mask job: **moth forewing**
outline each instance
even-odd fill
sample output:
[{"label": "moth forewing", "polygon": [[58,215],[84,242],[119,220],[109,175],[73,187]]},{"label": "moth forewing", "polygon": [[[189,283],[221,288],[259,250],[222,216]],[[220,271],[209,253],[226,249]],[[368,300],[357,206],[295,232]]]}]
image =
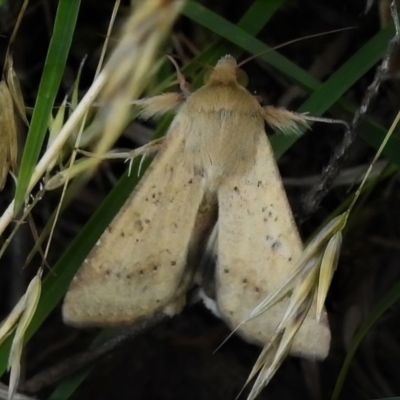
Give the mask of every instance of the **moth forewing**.
[{"label": "moth forewing", "polygon": [[[254,156],[253,166],[248,173],[228,180],[221,185],[218,192],[219,211],[218,258],[216,273],[218,308],[231,327],[236,327],[249,316],[252,310],[266,297],[284,283],[302,253],[303,248],[270,146],[264,131],[251,133],[258,136],[257,150]],[[319,324],[315,317],[315,307],[312,308],[296,336],[291,351],[292,353],[310,357],[322,358],[326,356],[329,349],[330,333],[325,317]],[[274,334],[286,311],[287,301],[281,301],[265,313],[241,326],[239,331],[247,340],[261,344],[267,343]]]},{"label": "moth forewing", "polygon": [[143,318],[147,319],[157,312],[173,315],[179,312],[184,305],[186,293],[192,282],[192,268],[186,266],[187,258],[199,239],[194,230],[199,208],[204,196],[204,186],[200,177],[194,176],[188,171],[183,162],[184,133],[178,119],[174,121],[165,142],[136,189],[101,237],[74,278],[65,298],[63,308],[63,317],[66,322],[78,326],[114,326],[134,323]]}]

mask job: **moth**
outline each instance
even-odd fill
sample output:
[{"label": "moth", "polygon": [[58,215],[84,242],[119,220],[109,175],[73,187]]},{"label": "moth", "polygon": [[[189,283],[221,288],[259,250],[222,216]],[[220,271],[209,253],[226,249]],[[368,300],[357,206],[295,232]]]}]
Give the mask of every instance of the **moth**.
[{"label": "moth", "polygon": [[[157,143],[158,152],[140,183],[104,233],[72,281],[63,304],[64,322],[78,327],[130,325],[153,318],[157,314],[172,316],[178,314],[186,304],[188,291],[196,285],[200,286],[205,303],[217,313],[232,329],[237,327],[265,297],[282,285],[302,253],[303,247],[265,130],[265,123],[277,131],[296,132],[298,126],[306,123],[303,115],[260,104],[259,99],[238,83],[238,65],[232,56],[226,55],[220,59],[211,72],[205,85],[194,92],[170,93],[138,101],[143,118],[157,117],[170,110],[176,110],[176,115],[165,138]],[[325,313],[317,322],[314,304],[296,335],[290,353],[314,359],[324,358],[329,350],[330,332]],[[239,327],[238,333],[249,342],[263,345],[271,339],[285,312],[288,300],[284,298],[265,313]]]}]

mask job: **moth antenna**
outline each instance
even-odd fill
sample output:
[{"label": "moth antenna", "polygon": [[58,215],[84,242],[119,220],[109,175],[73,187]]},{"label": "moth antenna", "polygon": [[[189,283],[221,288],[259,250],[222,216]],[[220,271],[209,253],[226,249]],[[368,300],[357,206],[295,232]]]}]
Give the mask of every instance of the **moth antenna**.
[{"label": "moth antenna", "polygon": [[288,41],[281,44],[265,51],[251,56],[239,63],[238,63],[237,67],[239,68],[241,67],[248,62],[260,56],[276,50],[278,49],[286,46],[300,41],[309,39],[320,36],[325,35],[336,33],[356,28],[356,26],[351,26],[353,27],[349,27],[337,29],[325,32],[308,35]]},{"label": "moth antenna", "polygon": [[190,87],[188,83],[181,72],[179,67],[174,58],[169,55],[165,55],[170,61],[172,63],[176,70],[177,75],[177,79],[181,90],[185,97],[190,97],[191,93]]}]

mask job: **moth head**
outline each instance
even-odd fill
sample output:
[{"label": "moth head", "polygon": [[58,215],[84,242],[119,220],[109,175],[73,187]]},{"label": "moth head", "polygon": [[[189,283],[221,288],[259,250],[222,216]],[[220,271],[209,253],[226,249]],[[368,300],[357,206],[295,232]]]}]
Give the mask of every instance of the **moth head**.
[{"label": "moth head", "polygon": [[237,67],[237,63],[235,59],[230,55],[226,55],[220,59],[215,66],[209,73],[205,75],[205,79],[206,83],[211,84],[224,84],[237,83],[243,86],[247,86],[248,80],[247,74],[244,71]]}]

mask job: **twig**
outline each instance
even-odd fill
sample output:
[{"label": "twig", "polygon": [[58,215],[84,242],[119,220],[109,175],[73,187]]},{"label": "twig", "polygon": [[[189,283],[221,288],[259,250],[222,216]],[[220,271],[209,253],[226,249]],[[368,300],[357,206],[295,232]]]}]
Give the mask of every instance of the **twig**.
[{"label": "twig", "polygon": [[165,314],[156,314],[151,320],[143,321],[132,327],[128,328],[121,333],[107,340],[99,345],[88,350],[77,354],[39,373],[34,376],[30,379],[22,386],[22,390],[31,393],[35,393],[44,388],[53,385],[62,379],[88,366],[135,337],[144,331],[149,329],[164,320],[168,318]]},{"label": "twig", "polygon": [[395,36],[389,42],[386,53],[380,65],[377,69],[373,80],[371,84],[367,89],[363,99],[361,105],[357,110],[350,125],[350,128],[345,132],[343,141],[340,146],[336,149],[329,163],[325,168],[323,172],[319,183],[312,188],[304,197],[303,202],[303,215],[308,216],[314,213],[322,200],[326,195],[330,189],[333,181],[339,173],[340,169],[348,155],[349,151],[357,136],[357,129],[362,119],[366,114],[372,101],[375,99],[380,87],[388,72],[391,58],[400,39],[400,33],[399,22],[395,2],[393,1],[391,5],[391,13],[395,27]]}]

